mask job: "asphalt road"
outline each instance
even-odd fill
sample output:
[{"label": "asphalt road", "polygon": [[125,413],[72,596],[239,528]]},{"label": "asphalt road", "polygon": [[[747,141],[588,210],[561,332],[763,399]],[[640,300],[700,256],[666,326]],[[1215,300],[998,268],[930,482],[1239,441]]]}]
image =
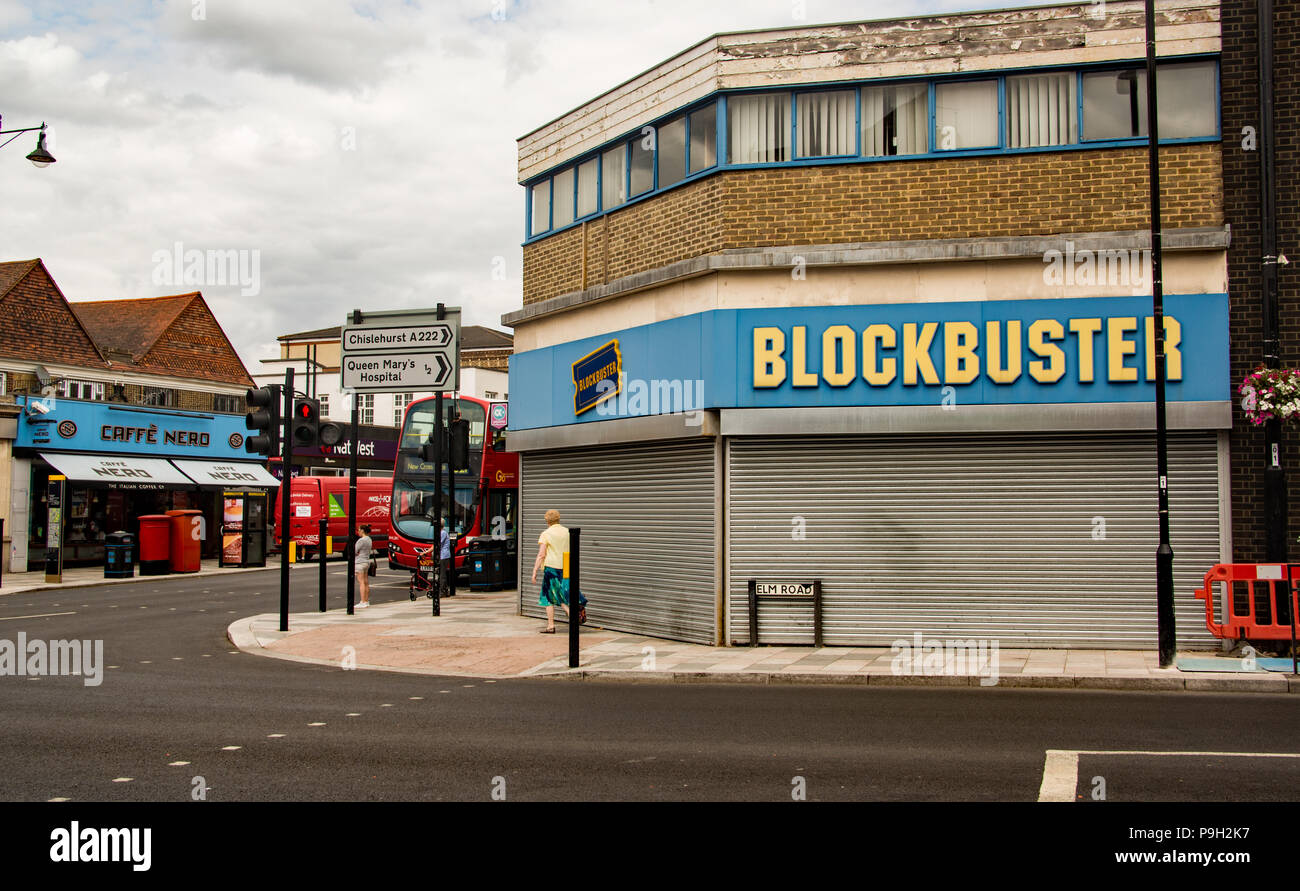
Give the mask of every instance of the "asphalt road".
[{"label": "asphalt road", "polygon": [[[191,801],[201,791],[208,801],[671,800],[826,801],[1035,801],[1043,783],[1047,750],[1076,751],[1075,799],[1091,803],[1101,788],[1107,801],[1292,801],[1300,797],[1300,759],[1276,756],[1300,752],[1300,696],[981,689],[660,684],[545,680],[483,681],[316,667],[238,653],[224,637],[234,618],[278,609],[278,572],[265,572],[0,596],[0,639],[103,639],[106,668],[99,687],[75,677],[0,677],[0,801]],[[296,569],[292,610],[315,608],[315,569]],[[331,608],[343,608],[342,565],[331,569]],[[378,587],[374,600],[405,599],[405,587]],[[1249,757],[1187,756],[1170,752],[1249,753]],[[404,585],[403,577],[382,569],[380,580]]]}]

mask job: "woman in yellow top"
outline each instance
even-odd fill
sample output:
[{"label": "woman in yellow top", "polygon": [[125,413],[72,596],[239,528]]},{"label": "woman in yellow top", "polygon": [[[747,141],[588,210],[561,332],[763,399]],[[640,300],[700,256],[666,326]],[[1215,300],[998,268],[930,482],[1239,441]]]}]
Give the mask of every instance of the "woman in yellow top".
[{"label": "woman in yellow top", "polygon": [[[553,509],[545,513],[547,528],[539,537],[539,549],[532,573],[532,582],[536,583],[539,569],[544,569],[538,604],[546,607],[548,625],[541,633],[555,633],[554,609],[557,604],[563,607],[566,616],[570,616],[567,580],[563,579],[564,556],[569,550],[570,537],[568,528],[559,524],[560,513]],[[580,613],[580,622],[585,620],[585,616]],[[580,605],[586,599],[580,598]]]}]

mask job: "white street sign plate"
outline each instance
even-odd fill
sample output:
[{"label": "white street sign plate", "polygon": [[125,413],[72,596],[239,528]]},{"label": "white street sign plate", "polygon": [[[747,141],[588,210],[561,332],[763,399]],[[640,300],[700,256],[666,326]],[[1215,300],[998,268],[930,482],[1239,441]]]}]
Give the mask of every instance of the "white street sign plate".
[{"label": "white street sign plate", "polygon": [[447,392],[455,390],[460,382],[458,370],[460,313],[459,308],[447,308],[446,317],[440,320],[432,311],[400,311],[365,313],[361,324],[347,324],[342,328],[341,385],[343,389],[361,393],[422,391]]}]

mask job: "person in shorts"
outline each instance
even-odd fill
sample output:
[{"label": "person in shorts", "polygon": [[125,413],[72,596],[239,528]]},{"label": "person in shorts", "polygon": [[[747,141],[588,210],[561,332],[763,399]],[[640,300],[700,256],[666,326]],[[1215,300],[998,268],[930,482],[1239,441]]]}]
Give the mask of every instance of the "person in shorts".
[{"label": "person in shorts", "polygon": [[360,528],[360,535],[355,544],[355,559],[354,568],[360,600],[356,605],[357,609],[370,606],[370,588],[368,572],[373,553],[373,543],[370,537],[371,526],[363,524]]},{"label": "person in shorts", "polygon": [[566,616],[570,615],[568,594],[563,576],[563,556],[569,549],[569,529],[559,523],[560,513],[553,509],[545,513],[547,527],[538,539],[539,549],[532,573],[532,582],[536,584],[538,569],[544,569],[538,604],[546,607],[548,626],[540,633],[555,634],[554,613],[556,604],[564,609]]}]

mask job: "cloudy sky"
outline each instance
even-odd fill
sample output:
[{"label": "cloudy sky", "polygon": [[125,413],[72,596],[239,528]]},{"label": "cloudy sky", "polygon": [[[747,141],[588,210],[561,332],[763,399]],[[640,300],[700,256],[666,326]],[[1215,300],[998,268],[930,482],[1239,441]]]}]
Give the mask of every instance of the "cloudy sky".
[{"label": "cloudy sky", "polygon": [[[461,305],[464,323],[499,327],[500,315],[519,306],[524,189],[516,184],[516,138],[716,32],[1035,4],[1030,0],[902,0],[855,2],[844,0],[407,0],[0,0],[0,111],[5,129],[49,123],[48,146],[58,163],[39,171],[25,161],[36,134],[24,134],[0,152],[0,261],[41,257],[70,300],[139,298],[201,290],[252,373],[260,371],[259,359],[277,355],[277,335],[344,323],[347,311]],[[177,282],[177,259],[192,251],[237,251],[244,262],[243,282]]]}]

